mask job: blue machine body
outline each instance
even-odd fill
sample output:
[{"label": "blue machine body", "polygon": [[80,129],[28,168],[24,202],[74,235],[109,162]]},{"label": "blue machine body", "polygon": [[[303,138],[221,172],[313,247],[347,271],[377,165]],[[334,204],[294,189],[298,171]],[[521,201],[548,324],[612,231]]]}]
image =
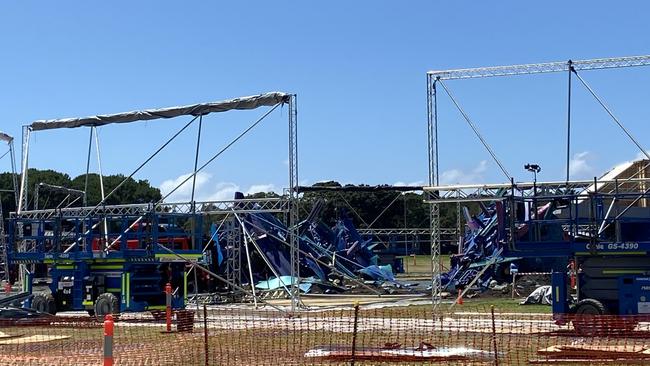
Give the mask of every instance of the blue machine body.
[{"label": "blue machine body", "polygon": [[170,283],[173,289],[172,309],[184,309],[187,298],[188,281],[187,277],[188,261],[203,262],[203,216],[196,214],[182,214],[163,212],[144,212],[140,210],[116,209],[107,208],[102,214],[85,217],[75,213],[84,211],[77,209],[55,211],[56,215],[26,215],[9,218],[9,235],[7,257],[11,264],[22,264],[35,270],[27,274],[25,282],[30,292],[32,279],[37,274],[50,280],[49,288],[56,304],[57,311],[76,310],[92,310],[99,295],[106,293],[112,293],[119,301],[119,312],[165,309],[165,284]]},{"label": "blue machine body", "polygon": [[[477,283],[481,285],[497,275],[497,268],[502,268],[509,258],[519,261],[538,261],[548,258],[554,261],[552,277],[553,311],[557,318],[574,313],[581,300],[595,301],[605,314],[624,315],[650,315],[650,205],[645,204],[650,198],[650,191],[634,192],[620,192],[610,183],[610,188],[606,191],[595,190],[589,192],[554,189],[536,188],[542,194],[522,196],[514,195],[515,190],[504,190],[498,200],[482,209],[482,213],[468,220],[468,230],[463,257],[458,255],[456,269],[443,276],[443,283],[462,284],[463,275],[468,273],[471,278],[492,259],[494,269],[487,271]],[[570,294],[569,267],[570,261],[574,265],[576,288],[575,297]]]}]

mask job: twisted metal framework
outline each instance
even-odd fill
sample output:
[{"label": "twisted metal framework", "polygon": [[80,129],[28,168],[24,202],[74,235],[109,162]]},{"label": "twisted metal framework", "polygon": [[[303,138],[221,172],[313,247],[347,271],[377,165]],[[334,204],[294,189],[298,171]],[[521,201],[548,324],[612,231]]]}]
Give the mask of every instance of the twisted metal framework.
[{"label": "twisted metal framework", "polygon": [[[437,83],[442,86],[479,139],[500,166],[500,163],[487,144],[442,81],[447,80],[467,79],[506,76],[564,72],[568,72],[567,139],[567,162],[570,155],[571,88],[571,75],[575,74],[578,78],[594,97],[635,144],[646,154],[644,150],[614,116],[602,101],[578,74],[577,71],[586,70],[594,70],[646,66],[650,65],[650,55],[635,56],[558,62],[513,65],[447,70],[427,72],[427,98],[429,187],[424,190],[429,195],[431,226],[432,293],[434,312],[438,307],[441,288],[439,279],[440,271],[439,261],[440,251],[440,241],[439,204],[446,202],[476,201],[487,200],[493,201],[499,190],[513,188],[514,184],[473,186],[441,187],[439,183],[439,162],[437,134],[438,125],[437,106]],[[572,189],[568,169],[566,181],[561,183],[565,189]],[[519,188],[523,185],[518,183]]]}]

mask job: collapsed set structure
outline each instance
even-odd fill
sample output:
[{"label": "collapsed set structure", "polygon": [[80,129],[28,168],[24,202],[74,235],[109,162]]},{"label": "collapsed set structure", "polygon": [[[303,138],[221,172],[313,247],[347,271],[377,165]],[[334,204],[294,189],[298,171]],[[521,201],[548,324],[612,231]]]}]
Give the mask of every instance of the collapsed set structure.
[{"label": "collapsed set structure", "polygon": [[[212,103],[80,118],[38,121],[24,127],[21,181],[16,212],[10,214],[7,253],[8,262],[20,265],[19,279],[26,293],[31,293],[34,277],[50,277],[49,291],[37,293],[26,303],[34,309],[51,314],[67,310],[84,310],[97,315],[127,311],[161,310],[165,308],[164,287],[169,283],[174,289],[172,308],[183,308],[192,292],[228,289],[235,300],[248,293],[256,305],[261,299],[256,289],[283,289],[292,300],[292,311],[300,305],[300,291],[307,291],[316,284],[326,291],[341,291],[344,280],[378,294],[382,293],[360,280],[359,276],[394,283],[391,269],[379,267],[377,257],[371,250],[370,241],[361,237],[349,218],[341,217],[334,229],[319,222],[322,205],[318,202],[304,222],[299,220],[298,210],[297,119],[296,96],[277,92]],[[201,202],[194,200],[196,175],[243,137],[277,108],[285,104],[289,106],[289,181],[287,193],[282,197],[249,199],[238,193],[233,200]],[[194,117],[109,192],[105,191],[101,168],[100,144],[97,128],[104,125],[183,116]],[[28,194],[29,177],[30,135],[38,131],[88,127],[90,132],[84,191],[39,182],[35,187],[32,210]],[[198,128],[194,171],[156,203],[109,205],[107,200],[195,121]],[[204,163],[199,165],[199,147],[204,116],[223,111],[270,107],[270,109]],[[87,205],[88,176],[93,145],[96,149],[101,201],[92,206]],[[38,193],[44,190],[64,194],[64,199],[54,208],[38,208]],[[166,201],[180,186],[192,182],[191,202],[170,203]],[[82,199],[82,207],[72,207]],[[333,285],[330,278],[338,278]]]},{"label": "collapsed set structure", "polygon": [[[485,276],[505,256],[528,258],[553,257],[573,261],[578,271],[577,295],[578,303],[574,305],[567,291],[566,272],[553,273],[553,309],[558,321],[570,320],[573,314],[650,314],[648,286],[650,238],[646,229],[650,223],[650,212],[646,203],[649,195],[647,169],[650,164],[650,155],[623,125],[601,98],[581,75],[580,71],[642,66],[650,65],[650,56],[628,57],[441,71],[432,71],[427,74],[429,145],[429,187],[424,188],[431,206],[433,281],[433,306],[439,301],[442,286],[441,279],[453,284],[468,287],[485,280]],[[568,88],[566,149],[567,169],[566,180],[559,182],[515,182],[492,148],[446,85],[447,80],[548,73],[568,72]],[[636,163],[630,174],[621,177],[622,170],[618,169],[602,177],[587,181],[570,180],[569,167],[571,140],[571,101],[573,77],[577,78],[622,131],[647,159]],[[439,185],[439,173],[437,96],[440,89],[445,92],[508,181],[503,184],[487,184],[443,186]],[[490,202],[477,217],[469,219],[468,224],[473,227],[465,238],[466,249],[447,276],[441,276],[437,263],[439,254],[439,205],[447,203],[478,202]],[[587,329],[590,325],[581,321],[575,328]],[[458,279],[469,273],[471,278]]]},{"label": "collapsed set structure", "polygon": [[[284,93],[269,93],[219,102],[84,118],[33,122],[23,130],[22,172],[17,211],[10,218],[8,257],[12,262],[21,264],[21,280],[29,285],[36,264],[47,263],[55,280],[51,287],[55,296],[34,298],[41,309],[66,308],[137,310],[154,309],[160,301],[162,291],[151,283],[163,284],[168,280],[178,289],[175,306],[184,306],[189,275],[200,270],[240,291],[250,292],[241,287],[242,257],[240,250],[254,246],[292,300],[292,310],[300,304],[301,265],[309,267],[314,275],[325,267],[354,279],[349,268],[334,266],[332,241],[323,251],[314,213],[301,225],[298,208],[297,96]],[[648,194],[646,178],[628,177],[622,182],[616,178],[591,181],[571,181],[567,170],[566,182],[516,183],[444,82],[448,80],[568,71],[569,81],[567,124],[567,163],[570,155],[571,137],[571,82],[575,75],[637,147],[650,159],[646,152],[577,71],[650,65],[650,56],[631,57],[442,71],[432,71],[427,74],[429,186],[424,189],[430,208],[432,268],[432,298],[435,309],[440,301],[443,281],[453,282],[443,276],[439,265],[441,236],[439,204],[472,201],[495,202],[485,207],[482,214],[468,222],[472,226],[464,240],[466,251],[479,254],[469,261],[484,263],[461,282],[470,288],[506,254],[514,257],[537,256],[574,257],[585,266],[601,270],[596,263],[603,255],[622,258],[621,267],[633,256],[645,256],[645,235],[629,245],[629,230],[639,230],[628,225],[630,221],[643,220],[645,214],[638,210]],[[289,104],[289,180],[287,193],[279,198],[247,199],[213,202],[194,202],[194,186],[196,175],[280,106]],[[40,130],[90,127],[87,172],[94,139],[97,152],[102,199],[96,206],[28,210],[27,188],[30,135]],[[440,186],[438,168],[438,85],[446,92],[474,133],[509,181],[505,184]],[[101,175],[101,156],[96,128],[103,125],[182,116],[194,117],[109,193],[105,194]],[[106,206],[107,199],[195,121],[199,126],[193,173],[159,201],[151,204]],[[199,167],[200,130],[204,115],[231,110],[255,109],[259,107],[271,108],[232,141]],[[582,298],[597,300],[596,310],[631,311],[632,303],[625,305],[609,287],[604,299],[582,287]],[[225,240],[224,277],[202,263],[208,246]],[[168,203],[164,200],[190,179],[193,185],[191,202]],[[278,243],[290,253],[273,263],[269,249]],[[559,290],[556,303],[557,312],[568,313],[568,296]],[[221,217],[207,242],[203,241],[208,217]],[[258,239],[265,234],[276,243],[258,247]],[[190,228],[191,236],[180,237],[181,227]],[[463,266],[456,262],[453,277],[464,271]],[[650,269],[634,265],[635,273],[645,273]],[[554,233],[552,242],[543,239],[549,229]],[[278,268],[283,260],[290,269],[289,273]],[[349,241],[335,250],[351,250]],[[284,215],[285,223],[275,222],[275,215]],[[602,279],[610,286],[615,275]],[[611,250],[614,254],[601,254],[602,247]],[[605,237],[613,227],[617,235]],[[637,287],[639,278],[629,282]],[[256,302],[255,286],[250,288]],[[255,275],[248,273],[251,284]],[[285,283],[283,273],[290,276]],[[231,215],[237,220],[226,220]]]},{"label": "collapsed set structure", "polygon": [[[241,283],[233,282],[240,258],[234,253],[228,256],[227,279],[211,271],[203,260],[207,249],[204,245],[205,217],[212,215],[245,214],[249,212],[283,214],[288,221],[285,239],[291,247],[289,260],[292,278],[298,274],[297,226],[298,218],[297,193],[294,189],[298,180],[296,95],[275,92],[211,103],[82,118],[37,121],[23,128],[22,174],[16,212],[10,214],[6,257],[11,264],[20,264],[20,277],[24,290],[30,291],[36,265],[45,264],[50,267],[51,293],[35,295],[30,306],[53,314],[56,310],[85,309],[92,313],[152,310],[164,307],[164,285],[169,282],[175,289],[173,307],[184,307],[187,297],[189,267],[193,272],[202,271],[242,291]],[[243,199],[213,202],[196,202],[194,198],[196,175],[242,138],[277,108],[288,104],[289,144],[288,148],[289,178],[287,194],[280,198]],[[88,174],[93,140],[96,145],[102,200],[94,206],[28,210],[28,175],[31,134],[42,130],[89,127],[90,134],[86,169]],[[190,120],[110,192],[105,193],[101,170],[101,156],[96,128],[102,125],[179,117],[190,116]],[[148,204],[106,205],[107,200],[187,128],[197,122],[198,129],[194,170],[187,178],[157,202]],[[234,110],[246,110],[269,106],[271,108],[205,162],[199,166],[199,148],[203,118],[210,114]],[[192,202],[168,203],[164,199],[192,180]],[[287,284],[291,294],[293,307],[297,306],[299,299],[298,283]],[[78,193],[85,198],[88,183],[86,179],[86,190]],[[190,235],[185,235],[182,227],[189,228]]]}]

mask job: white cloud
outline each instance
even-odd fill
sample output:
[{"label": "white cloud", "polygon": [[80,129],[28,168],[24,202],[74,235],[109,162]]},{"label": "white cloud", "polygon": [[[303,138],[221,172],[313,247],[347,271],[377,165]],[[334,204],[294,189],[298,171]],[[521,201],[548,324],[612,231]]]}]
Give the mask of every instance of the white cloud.
[{"label": "white cloud", "polygon": [[569,163],[569,171],[570,175],[574,178],[588,178],[594,176],[594,169],[590,163],[593,159],[592,154],[588,151],[578,153],[574,154],[572,158]]},{"label": "white cloud", "polygon": [[467,172],[459,169],[455,169],[447,170],[441,173],[439,179],[441,184],[456,184],[463,183],[461,184],[478,183],[483,180],[483,175],[487,170],[487,160],[483,160],[478,163],[478,165],[471,170]]},{"label": "white cloud", "polygon": [[425,182],[420,180],[416,181],[408,183],[401,181],[396,182],[392,185],[397,186],[411,186],[416,187],[425,185]]},{"label": "white cloud", "polygon": [[252,194],[261,192],[265,193],[270,192],[275,192],[275,188],[274,184],[259,184],[257,185],[252,185],[246,192],[246,194]]},{"label": "white cloud", "polygon": [[241,191],[240,187],[234,183],[226,182],[219,182],[209,191],[203,200],[212,201],[219,201],[230,200],[234,199],[235,192]]},{"label": "white cloud", "polygon": [[[160,185],[160,189],[163,196],[164,197],[176,188],[180,184],[187,179],[184,183],[165,200],[169,202],[178,201],[189,201],[191,197],[192,186],[193,182],[192,178],[188,179],[186,178],[190,177],[191,173],[187,173],[173,179],[164,180]],[[211,174],[200,172],[196,176],[195,192],[200,192],[211,178]],[[195,193],[195,200],[197,195]]]},{"label": "white cloud", "polygon": [[[195,201],[213,201],[232,200],[236,192],[240,191],[246,194],[251,194],[259,192],[275,192],[276,188],[274,184],[255,184],[250,186],[247,190],[243,190],[239,185],[231,182],[212,182],[212,176],[208,173],[199,172],[196,178]],[[168,202],[189,202],[191,198],[192,182],[191,178],[172,193],[165,201]],[[161,193],[165,196],[169,193],[192,174],[188,173],[175,178],[163,181],[160,185]]]},{"label": "white cloud", "polygon": [[[636,156],[635,159],[635,160],[648,159],[646,155],[643,153],[639,151]],[[650,156],[650,150],[646,150],[646,151]]]}]

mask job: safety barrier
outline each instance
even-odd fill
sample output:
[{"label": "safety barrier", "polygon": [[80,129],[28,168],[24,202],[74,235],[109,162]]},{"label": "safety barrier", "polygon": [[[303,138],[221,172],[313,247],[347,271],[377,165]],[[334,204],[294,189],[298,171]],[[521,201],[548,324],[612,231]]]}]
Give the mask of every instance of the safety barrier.
[{"label": "safety barrier", "polygon": [[587,316],[562,319],[567,324],[557,325],[550,314],[522,314],[493,312],[489,309],[451,314],[434,314],[427,306],[371,309],[362,307],[320,311],[306,311],[294,316],[274,310],[208,306],[203,308],[173,313],[173,331],[168,333],[165,319],[148,313],[124,314],[102,321],[88,317],[59,315],[51,318],[0,320],[0,365],[297,365],[365,365],[388,364],[430,365],[439,364],[506,365],[591,363],[616,365],[650,363],[650,319],[643,317]]}]

